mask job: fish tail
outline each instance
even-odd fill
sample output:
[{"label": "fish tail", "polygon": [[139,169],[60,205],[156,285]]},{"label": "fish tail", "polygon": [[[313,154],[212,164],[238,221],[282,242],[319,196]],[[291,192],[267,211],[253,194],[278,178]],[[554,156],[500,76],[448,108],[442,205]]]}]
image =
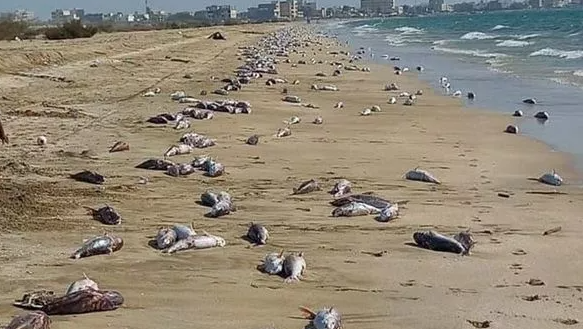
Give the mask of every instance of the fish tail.
[{"label": "fish tail", "polygon": [[308,308],[303,306],[300,306],[299,309],[304,315],[307,319],[314,319],[316,315],[317,314]]},{"label": "fish tail", "polygon": [[89,279],[85,272],[83,272],[83,275],[85,279]]}]

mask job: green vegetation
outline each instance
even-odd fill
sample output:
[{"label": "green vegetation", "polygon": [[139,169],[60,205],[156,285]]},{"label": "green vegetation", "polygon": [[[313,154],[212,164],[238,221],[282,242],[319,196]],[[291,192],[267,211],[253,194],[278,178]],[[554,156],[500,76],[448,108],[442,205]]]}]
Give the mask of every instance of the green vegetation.
[{"label": "green vegetation", "polygon": [[74,39],[79,38],[89,38],[93,36],[98,32],[98,28],[94,26],[89,26],[85,27],[80,21],[75,20],[70,22],[64,23],[62,26],[51,28],[46,29],[44,33],[47,39],[52,40]]}]

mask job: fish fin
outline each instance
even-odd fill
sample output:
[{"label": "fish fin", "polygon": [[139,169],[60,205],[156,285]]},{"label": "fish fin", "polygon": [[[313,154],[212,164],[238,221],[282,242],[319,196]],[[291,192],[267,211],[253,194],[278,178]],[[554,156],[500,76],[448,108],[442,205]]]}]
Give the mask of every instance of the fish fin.
[{"label": "fish fin", "polygon": [[89,280],[89,279],[85,272],[83,272],[83,275],[85,279]]},{"label": "fish fin", "polygon": [[315,312],[306,307],[300,306],[299,309],[304,315],[307,319],[314,319],[316,315],[316,313]]},{"label": "fish fin", "polygon": [[195,231],[194,226],[194,222],[192,222],[191,221],[190,226],[193,231]]},{"label": "fish fin", "polygon": [[283,257],[284,253],[284,249],[282,249],[279,255],[279,258]]},{"label": "fish fin", "polygon": [[304,256],[304,252],[302,251],[301,250],[298,254],[298,256],[303,258]]}]

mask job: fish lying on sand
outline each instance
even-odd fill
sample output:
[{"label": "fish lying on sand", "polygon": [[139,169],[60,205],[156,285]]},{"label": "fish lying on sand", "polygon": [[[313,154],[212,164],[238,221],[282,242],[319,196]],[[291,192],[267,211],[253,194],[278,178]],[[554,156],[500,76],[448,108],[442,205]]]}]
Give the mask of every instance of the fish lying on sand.
[{"label": "fish lying on sand", "polygon": [[89,288],[87,289],[78,291],[65,295],[54,300],[45,305],[41,310],[49,315],[63,315],[110,311],[115,310],[121,306],[124,302],[123,296],[118,291],[100,291]]},{"label": "fish lying on sand", "polygon": [[267,254],[263,262],[263,263],[260,267],[262,271],[269,274],[274,275],[280,274],[283,270],[283,264],[285,259],[284,254],[284,249],[279,253],[273,253]]},{"label": "fish lying on sand", "polygon": [[104,183],[105,181],[105,177],[96,172],[92,171],[85,170],[85,171],[70,175],[70,178],[74,179],[74,180],[88,183],[100,185]]},{"label": "fish lying on sand", "polygon": [[303,252],[299,252],[298,254],[291,254],[287,256],[284,260],[283,265],[283,272],[285,276],[284,283],[290,283],[302,280],[302,278],[306,268],[306,264]]},{"label": "fish lying on sand", "polygon": [[316,312],[313,311],[305,307],[298,307],[304,314],[307,319],[311,320],[311,324],[314,329],[342,329],[342,318],[339,312],[333,307],[329,308],[325,308]]},{"label": "fish lying on sand", "polygon": [[388,222],[398,217],[399,215],[399,207],[397,203],[396,203],[384,208],[381,210],[379,215],[376,219],[377,221],[382,222]]},{"label": "fish lying on sand", "polygon": [[302,182],[299,187],[295,188],[293,188],[293,195],[305,194],[310,193],[316,191],[320,191],[321,189],[318,183],[314,179],[310,179],[310,180]]},{"label": "fish lying on sand", "polygon": [[119,250],[123,247],[124,243],[123,238],[115,236],[108,233],[103,234],[105,235],[94,237],[85,241],[84,244],[71,255],[71,258],[78,259],[80,258],[103,254],[111,254]]},{"label": "fish lying on sand", "polygon": [[249,240],[257,245],[264,245],[266,244],[268,239],[269,239],[269,233],[268,231],[263,225],[256,223],[251,222],[247,233],[247,237]]},{"label": "fish lying on sand", "polygon": [[391,205],[391,202],[383,198],[376,196],[368,194],[355,194],[343,197],[334,200],[329,203],[336,207],[338,207],[349,204],[352,202],[359,202],[364,203],[373,207],[380,209],[382,209]]},{"label": "fish lying on sand", "polygon": [[351,182],[345,179],[342,179],[337,182],[329,193],[333,195],[336,198],[343,196],[350,193],[351,191],[352,186]]},{"label": "fish lying on sand", "polygon": [[84,278],[73,282],[70,284],[66,291],[66,295],[74,293],[78,291],[90,289],[95,290],[99,290],[98,284],[87,276],[84,272],[83,274]]},{"label": "fish lying on sand", "polygon": [[84,206],[88,213],[92,215],[93,219],[107,225],[117,225],[121,224],[122,219],[118,212],[112,207],[107,205],[96,209],[89,207]]},{"label": "fish lying on sand", "polygon": [[21,314],[14,317],[11,321],[4,329],[50,329],[51,320],[45,312],[41,311],[33,311]]},{"label": "fish lying on sand", "polygon": [[353,202],[346,204],[336,208],[332,212],[332,217],[348,217],[363,216],[372,214],[376,214],[380,213],[380,209],[377,208],[362,202]]},{"label": "fish lying on sand", "polygon": [[424,170],[423,170],[416,168],[406,173],[405,178],[409,180],[419,181],[437,184],[441,184],[441,182],[430,173]]},{"label": "fish lying on sand", "polygon": [[184,239],[178,241],[173,245],[167,249],[162,252],[172,254],[178,251],[193,249],[204,249],[216,247],[225,247],[226,243],[225,239],[221,237],[212,235],[204,231],[202,235],[192,235]]},{"label": "fish lying on sand", "polygon": [[128,143],[127,142],[119,141],[118,141],[110,148],[109,152],[111,153],[115,152],[128,151],[130,150],[130,147]]},{"label": "fish lying on sand", "polygon": [[176,164],[172,162],[164,159],[149,159],[135,166],[135,168],[143,169],[154,170],[166,171],[170,166],[174,166]]},{"label": "fish lying on sand", "polygon": [[470,255],[471,250],[476,243],[468,229],[468,231],[461,232],[452,237],[448,237],[433,231],[422,231],[413,233],[413,238],[417,245],[423,248],[436,251],[450,252],[465,255]]},{"label": "fish lying on sand", "polygon": [[553,171],[544,174],[538,178],[538,181],[545,184],[556,186],[561,186],[563,183],[563,178],[558,174],[557,174],[555,170],[551,170]]}]

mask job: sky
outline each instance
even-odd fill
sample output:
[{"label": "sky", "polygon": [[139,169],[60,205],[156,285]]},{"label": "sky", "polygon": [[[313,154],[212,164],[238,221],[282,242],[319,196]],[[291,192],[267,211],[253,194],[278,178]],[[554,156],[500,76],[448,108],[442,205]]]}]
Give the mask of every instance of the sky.
[{"label": "sky", "polygon": [[[34,12],[36,16],[42,19],[48,19],[52,10],[59,8],[63,9],[78,8],[84,8],[86,13],[111,12],[120,12],[132,13],[135,11],[144,12],[145,4],[145,0],[54,0],[50,1],[44,0],[0,0],[0,12],[22,9]],[[148,0],[152,10],[164,10],[168,12],[189,11],[201,10],[210,5],[231,4],[240,11],[245,11],[249,7],[255,6],[260,3],[268,3],[270,0],[198,0]],[[359,6],[360,0],[317,0],[318,6],[325,6],[344,5]]]}]

